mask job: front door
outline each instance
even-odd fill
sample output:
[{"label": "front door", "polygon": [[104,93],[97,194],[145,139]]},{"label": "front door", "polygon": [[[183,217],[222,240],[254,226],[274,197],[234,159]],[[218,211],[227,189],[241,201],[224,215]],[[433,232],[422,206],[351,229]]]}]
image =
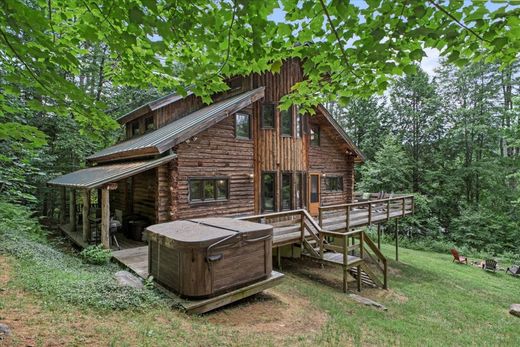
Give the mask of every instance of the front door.
[{"label": "front door", "polygon": [[309,176],[309,211],[312,216],[317,216],[319,212],[320,200],[320,174],[312,174],[312,172]]}]

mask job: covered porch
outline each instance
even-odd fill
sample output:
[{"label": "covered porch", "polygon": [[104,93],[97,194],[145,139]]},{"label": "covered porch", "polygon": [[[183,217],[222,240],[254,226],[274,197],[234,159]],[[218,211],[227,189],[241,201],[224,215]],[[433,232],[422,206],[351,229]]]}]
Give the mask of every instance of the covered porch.
[{"label": "covered porch", "polygon": [[48,182],[49,185],[58,187],[61,192],[60,203],[59,228],[72,242],[80,247],[84,248],[90,245],[102,244],[104,248],[118,250],[145,246],[146,242],[142,239],[142,231],[147,226],[157,222],[157,205],[162,188],[158,173],[159,167],[164,165],[176,158],[174,153],[154,159],[94,166],[73,172],[56,178]]}]

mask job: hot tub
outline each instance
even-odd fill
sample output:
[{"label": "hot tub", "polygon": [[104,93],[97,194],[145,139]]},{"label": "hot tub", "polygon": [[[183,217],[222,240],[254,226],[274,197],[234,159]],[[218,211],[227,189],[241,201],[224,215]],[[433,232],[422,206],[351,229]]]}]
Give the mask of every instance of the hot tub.
[{"label": "hot tub", "polygon": [[272,273],[272,226],[227,218],[201,218],[203,219],[182,220],[149,226],[146,231],[149,242],[149,272],[159,284],[184,297],[193,298],[205,298],[221,294],[266,278]]}]

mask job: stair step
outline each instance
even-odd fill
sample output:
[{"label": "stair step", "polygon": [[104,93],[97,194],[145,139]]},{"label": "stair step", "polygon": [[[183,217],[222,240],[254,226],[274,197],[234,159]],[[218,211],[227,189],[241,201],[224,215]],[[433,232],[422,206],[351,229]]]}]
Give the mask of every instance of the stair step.
[{"label": "stair step", "polygon": [[[361,271],[361,282],[366,285],[374,287],[377,287],[377,285],[370,277],[367,273],[362,270]],[[355,278],[357,278],[357,268],[353,267],[354,268],[349,269],[349,273]]]}]

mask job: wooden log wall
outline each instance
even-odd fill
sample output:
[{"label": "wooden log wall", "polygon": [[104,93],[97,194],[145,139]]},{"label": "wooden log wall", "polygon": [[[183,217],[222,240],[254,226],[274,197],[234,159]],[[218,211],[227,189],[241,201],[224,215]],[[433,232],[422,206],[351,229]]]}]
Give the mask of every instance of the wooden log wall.
[{"label": "wooden log wall", "polygon": [[[197,135],[197,139],[180,145],[175,148],[177,155],[176,163],[171,173],[171,213],[172,219],[181,219],[221,215],[226,215],[230,216],[254,213],[254,198],[253,179],[249,176],[254,173],[254,165],[253,140],[235,139],[234,117],[230,116],[213,127]],[[189,179],[195,177],[226,177],[229,181],[229,199],[225,201],[199,202],[190,203],[188,197]],[[251,109],[242,110],[250,113]]]},{"label": "wooden log wall", "polygon": [[[284,62],[279,73],[267,72],[263,74],[256,74],[252,76],[253,88],[265,85],[265,96],[262,103],[273,103],[275,107],[275,120],[273,129],[262,129],[261,122],[261,102],[254,106],[255,123],[253,123],[254,133],[259,134],[255,138],[255,190],[257,194],[255,201],[255,213],[261,213],[261,182],[262,172],[276,172],[276,187],[281,187],[281,172],[308,172],[308,136],[305,132],[302,138],[296,137],[295,129],[296,119],[296,108],[292,109],[293,137],[281,137],[279,101],[282,97],[290,93],[291,89],[294,84],[303,80],[303,74],[298,60],[292,59]],[[276,206],[281,207],[280,189],[277,189],[275,194]]]},{"label": "wooden log wall", "polygon": [[[321,205],[323,206],[346,203],[352,201],[354,183],[353,179],[354,175],[354,157],[346,154],[346,149],[340,145],[340,139],[335,136],[336,132],[328,122],[325,122],[322,116],[318,114],[310,119],[310,126],[319,126],[320,130],[320,146],[309,146],[309,173],[321,173],[320,183],[321,193]],[[331,191],[326,190],[326,176],[343,176],[343,192]]]}]

